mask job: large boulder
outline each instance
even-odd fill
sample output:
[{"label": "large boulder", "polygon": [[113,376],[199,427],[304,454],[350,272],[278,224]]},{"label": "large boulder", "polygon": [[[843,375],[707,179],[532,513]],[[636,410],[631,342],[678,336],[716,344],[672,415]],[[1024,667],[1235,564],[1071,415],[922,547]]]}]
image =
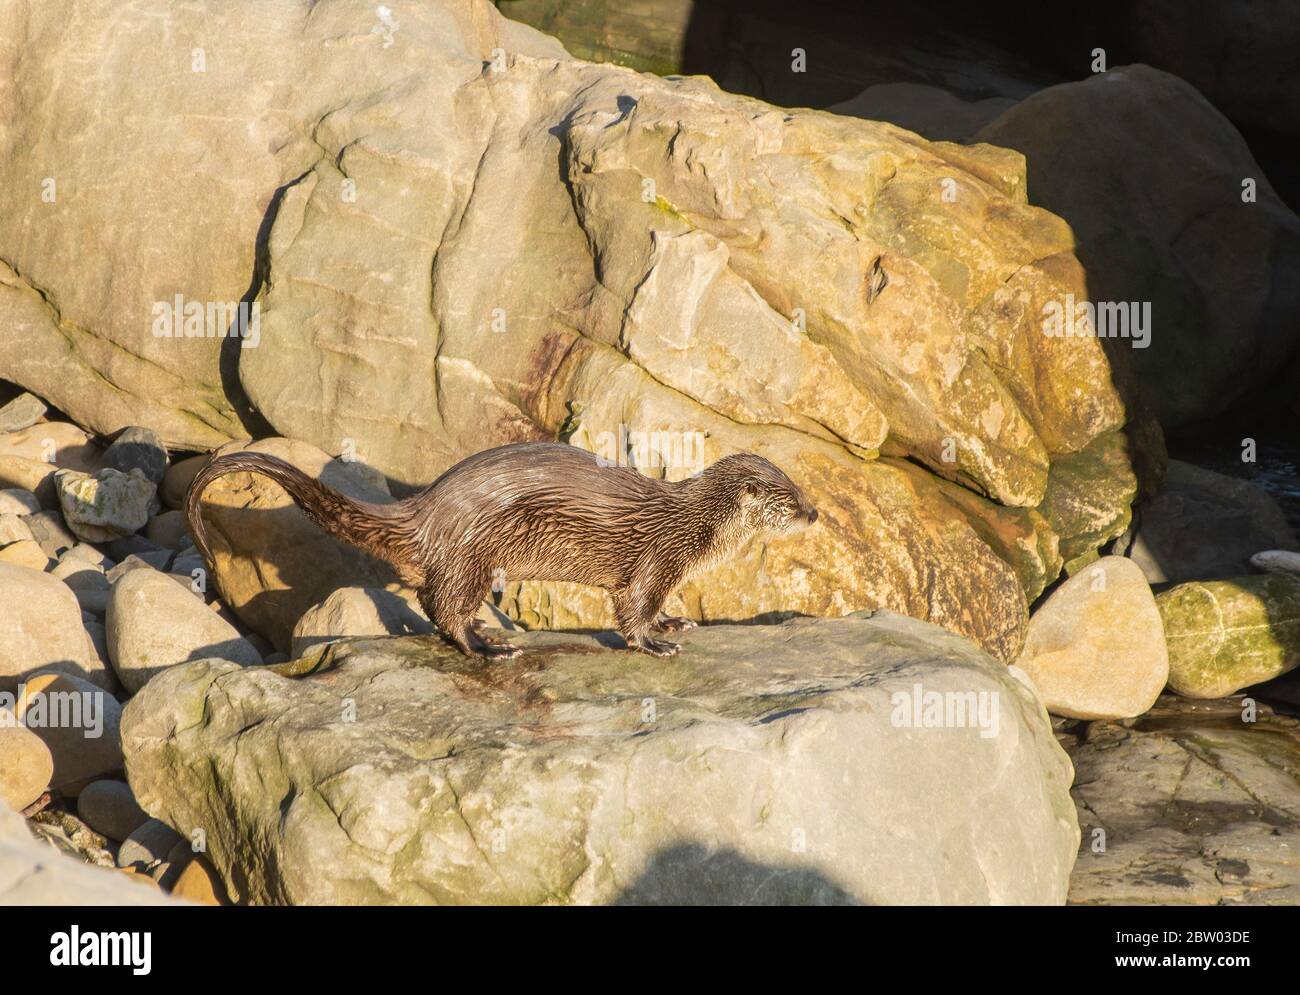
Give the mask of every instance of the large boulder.
[{"label": "large boulder", "polygon": [[1167,638],[1170,665],[1169,686],[1181,694],[1195,698],[1217,698],[1250,685],[1274,679],[1300,667],[1300,577],[1291,574],[1273,573],[1222,580],[1180,584],[1156,597]]},{"label": "large boulder", "polygon": [[1078,837],[1068,790],[1072,772],[1030,687],[969,642],[928,625],[883,612],[871,617],[796,620],[781,626],[710,626],[685,635],[683,653],[667,661],[610,650],[604,637],[535,633],[511,634],[526,650],[520,659],[487,667],[423,636],[346,641],[287,664],[253,670],[205,660],[156,677],[127,707],[124,734],[129,781],[143,807],[183,833],[203,827],[210,857],[233,898],[254,903],[1057,903],[1063,900]]},{"label": "large boulder", "polygon": [[[1131,348],[1140,338],[1107,338],[1110,348],[1131,352],[1136,370],[1161,423],[1168,427],[1210,418],[1243,399],[1257,400],[1261,386],[1277,381],[1291,400],[1294,381],[1277,375],[1300,357],[1300,286],[1290,276],[1300,264],[1300,219],[1280,200],[1234,126],[1188,82],[1141,64],[1048,88],[1020,102],[975,134],[971,140],[1007,146],[1027,155],[1031,199],[1069,221],[1078,237],[1077,254],[1089,273],[1087,292],[1075,299],[1150,306],[1147,347]],[[1245,180],[1254,181],[1254,200],[1243,199]]]},{"label": "large boulder", "polygon": [[[21,86],[50,94],[39,133],[22,117],[0,123],[17,155],[0,154],[0,186],[37,190],[45,176],[69,176],[53,205],[30,198],[0,220],[0,313],[21,344],[0,362],[0,375],[27,385],[101,433],[134,423],[152,428],[170,448],[207,448],[266,430],[373,467],[401,487],[429,482],[464,456],[505,442],[562,438],[617,459],[635,449],[645,472],[680,477],[737,449],[758,452],[789,471],[827,518],[799,541],[776,540],[700,576],[681,596],[693,612],[717,620],[776,611],[827,613],[882,606],[949,626],[1012,660],[1024,636],[1026,590],[1043,584],[1038,564],[1004,560],[981,536],[1004,525],[981,525],[957,508],[933,521],[908,473],[873,459],[883,451],[1007,508],[1039,508],[1056,467],[1120,430],[1129,416],[1099,343],[1042,335],[1043,307],[1088,289],[1068,225],[1025,201],[1025,160],[1007,149],[931,143],[891,125],[774,106],[721,91],[704,78],[666,79],[570,60],[556,42],[500,17],[485,0],[417,4],[388,23],[364,0],[280,0],[201,11],[153,0],[136,9],[139,46],[116,46],[116,11],[91,3],[72,22],[24,0],[0,14],[0,36],[22,38]],[[283,647],[297,615],[272,605],[287,585],[250,576],[271,545],[254,536],[230,556],[248,562],[235,610]],[[190,333],[189,304],[254,301],[245,338]],[[1131,467],[1090,461],[1069,486],[1113,498],[1130,490]],[[86,262],[47,220],[107,234],[103,253]],[[1094,543],[1097,522],[1044,515],[1058,543]],[[104,67],[95,82],[64,74],[70,35]],[[371,578],[322,572],[297,614],[344,584],[376,586]],[[208,71],[144,55],[182,36]],[[96,163],[134,160],[153,147],[147,184],[128,170],[105,175]],[[59,354],[59,376],[22,356]],[[249,39],[221,53],[220,74],[211,63],[220,38]],[[1108,500],[1103,532],[1123,514]]]}]

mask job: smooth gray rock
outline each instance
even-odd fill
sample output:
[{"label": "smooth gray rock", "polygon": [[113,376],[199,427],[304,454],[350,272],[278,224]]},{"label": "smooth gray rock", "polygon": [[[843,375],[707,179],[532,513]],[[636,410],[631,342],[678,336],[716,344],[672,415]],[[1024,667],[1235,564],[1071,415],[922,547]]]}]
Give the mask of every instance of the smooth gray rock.
[{"label": "smooth gray rock", "polygon": [[127,474],[133,469],[139,469],[143,475],[156,485],[161,484],[169,465],[167,450],[161,438],[149,428],[134,425],[123,431],[104,453],[102,460],[103,466],[116,469]]},{"label": "smooth gray rock", "polygon": [[155,818],[151,818],[137,827],[122,843],[117,856],[117,865],[124,868],[136,865],[142,870],[147,868],[156,861],[164,860],[173,847],[182,841],[182,836],[165,823]]},{"label": "smooth gray rock", "polygon": [[1151,583],[1222,579],[1251,573],[1251,557],[1262,550],[1300,548],[1281,508],[1269,494],[1256,484],[1172,459],[1160,493],[1137,510],[1133,527],[1117,541],[1117,552],[1134,560]]},{"label": "smooth gray rock", "polygon": [[293,632],[292,653],[294,657],[302,656],[309,648],[349,636],[428,634],[434,632],[434,626],[416,607],[396,593],[374,588],[349,587],[337,590],[322,602],[307,611],[300,619]]},{"label": "smooth gray rock", "polygon": [[149,816],[139,807],[127,782],[111,779],[93,781],[81,791],[77,799],[77,813],[84,822],[97,832],[114,841],[124,841],[149,820]]},{"label": "smooth gray rock", "polygon": [[1300,575],[1300,553],[1286,550],[1265,550],[1253,555],[1250,560],[1252,566],[1266,572],[1286,573]]},{"label": "smooth gray rock", "polygon": [[46,510],[24,517],[24,521],[42,550],[49,556],[57,559],[66,551],[78,545],[78,540],[67,528],[60,512],[55,510]]},{"label": "smooth gray rock", "polygon": [[30,427],[38,422],[48,410],[47,406],[37,397],[29,393],[23,393],[6,404],[0,407],[0,434],[19,431]]},{"label": "smooth gray rock", "polygon": [[188,539],[186,520],[183,511],[172,510],[153,516],[145,528],[145,535],[147,539],[169,550],[180,550],[184,540]]},{"label": "smooth gray rock", "polygon": [[[1039,700],[1015,674],[967,641],[923,623],[883,612],[869,618],[799,619],[780,626],[715,626],[685,634],[681,655],[663,660],[610,649],[614,637],[536,632],[511,635],[527,651],[515,660],[484,665],[427,636],[348,640],[271,670],[204,660],[163,672],[130,702],[123,728],[129,778],[143,807],[184,832],[203,827],[210,857],[233,898],[255,903],[1060,903],[1079,838],[1068,788],[1072,773]],[[935,727],[908,727],[917,688],[923,693],[981,696],[998,724]]]}]

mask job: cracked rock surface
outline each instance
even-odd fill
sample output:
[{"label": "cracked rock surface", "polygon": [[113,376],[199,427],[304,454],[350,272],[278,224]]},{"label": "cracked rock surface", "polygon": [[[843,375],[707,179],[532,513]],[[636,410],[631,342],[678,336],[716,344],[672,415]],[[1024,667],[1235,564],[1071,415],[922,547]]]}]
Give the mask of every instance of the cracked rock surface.
[{"label": "cracked rock surface", "polygon": [[1259,704],[1255,723],[1243,722],[1243,699],[1197,702],[1166,695],[1142,718],[1121,723],[1102,722],[1070,724],[1061,737],[1077,770],[1073,793],[1082,835],[1079,857],[1070,883],[1071,904],[1295,904],[1300,901],[1300,802],[1295,789],[1300,774],[1300,722]]},{"label": "cracked rock surface", "polygon": [[[152,680],[129,704],[122,730],[129,779],[143,808],[183,832],[204,829],[210,858],[235,899],[255,903],[1061,903],[1078,842],[1068,762],[1036,697],[1008,670],[966,640],[884,611],[870,617],[795,620],[780,626],[708,626],[685,635],[679,657],[654,659],[607,648],[607,636],[548,633],[511,634],[526,650],[520,659],[483,666],[424,636],[346,640],[287,664],[254,669],[205,660],[172,668]],[[893,694],[912,694],[954,692],[996,703],[997,724],[934,727],[904,727]]]}]

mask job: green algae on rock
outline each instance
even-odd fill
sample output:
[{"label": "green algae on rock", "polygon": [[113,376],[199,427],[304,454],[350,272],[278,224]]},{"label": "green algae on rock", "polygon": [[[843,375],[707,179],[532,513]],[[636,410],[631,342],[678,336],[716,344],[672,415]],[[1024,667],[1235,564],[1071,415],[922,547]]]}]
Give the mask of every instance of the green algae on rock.
[{"label": "green algae on rock", "polygon": [[1156,597],[1164,623],[1170,662],[1169,686],[1180,694],[1197,698],[1217,698],[1248,686],[1280,676],[1300,666],[1300,579],[1279,573],[1208,582],[1180,584]]}]

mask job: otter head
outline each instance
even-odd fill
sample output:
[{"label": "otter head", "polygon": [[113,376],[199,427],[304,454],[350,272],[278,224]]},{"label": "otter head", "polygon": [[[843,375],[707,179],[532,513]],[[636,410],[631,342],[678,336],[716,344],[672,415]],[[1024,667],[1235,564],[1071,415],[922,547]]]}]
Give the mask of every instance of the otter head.
[{"label": "otter head", "polygon": [[819,514],[789,477],[770,461],[751,453],[739,453],[725,457],[704,471],[725,480],[737,496],[741,519],[745,527],[754,533],[793,534],[800,532],[816,521]]}]

